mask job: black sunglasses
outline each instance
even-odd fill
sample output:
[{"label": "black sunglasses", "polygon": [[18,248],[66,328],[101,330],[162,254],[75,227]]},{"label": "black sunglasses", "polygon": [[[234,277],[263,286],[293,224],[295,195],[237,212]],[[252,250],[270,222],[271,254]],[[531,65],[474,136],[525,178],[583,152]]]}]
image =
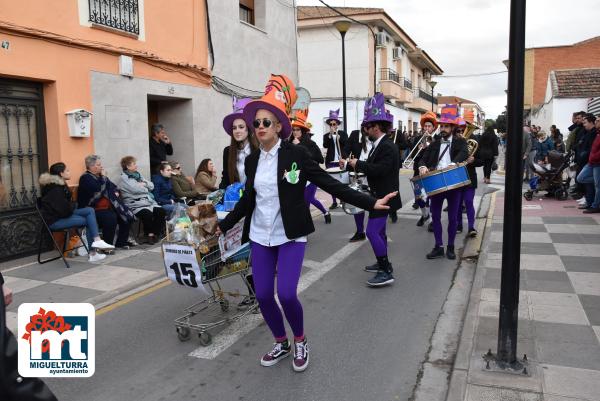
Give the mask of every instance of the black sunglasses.
[{"label": "black sunglasses", "polygon": [[263,119],[257,119],[253,121],[253,124],[254,128],[259,128],[261,124],[262,123],[265,128],[269,128],[272,124],[273,122],[269,119],[265,118]]},{"label": "black sunglasses", "polygon": [[334,122],[332,122],[328,124],[330,125],[328,126],[337,126],[338,124]]}]

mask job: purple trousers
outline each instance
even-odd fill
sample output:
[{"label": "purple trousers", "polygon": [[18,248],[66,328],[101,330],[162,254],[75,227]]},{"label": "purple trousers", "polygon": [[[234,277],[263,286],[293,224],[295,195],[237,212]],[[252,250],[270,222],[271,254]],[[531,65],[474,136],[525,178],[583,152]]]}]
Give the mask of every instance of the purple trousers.
[{"label": "purple trousers", "polygon": [[319,200],[316,199],[315,194],[316,196],[317,187],[315,184],[311,183],[305,187],[304,198],[306,203],[309,208],[311,204],[318,208],[323,214],[327,214],[327,211]]},{"label": "purple trousers", "polygon": [[474,198],[476,189],[469,186],[458,189],[461,191],[461,196],[457,213],[457,226],[462,227],[462,208],[463,202],[466,209],[468,228],[470,230],[474,229],[475,217],[474,202]]},{"label": "purple trousers", "polygon": [[364,223],[365,213],[363,212],[357,214],[356,215],[355,213],[354,218],[357,230],[356,228],[356,231],[358,233],[364,233]]},{"label": "purple trousers", "polygon": [[370,242],[376,257],[380,257],[387,256],[387,240],[386,231],[387,215],[383,217],[377,217],[373,218],[369,217],[367,226],[366,235]]},{"label": "purple trousers", "polygon": [[430,201],[430,211],[431,215],[436,247],[443,247],[443,241],[441,216],[443,201],[446,200],[448,205],[448,246],[454,246],[457,227],[457,215],[462,192],[463,191],[459,188],[440,193],[429,197]]},{"label": "purple trousers", "polygon": [[278,246],[269,247],[253,242],[251,244],[251,252],[252,270],[255,287],[256,298],[263,316],[276,341],[284,341],[287,337],[282,312],[274,297],[275,276],[277,275],[277,295],[283,311],[296,339],[300,339],[304,337],[303,318],[303,309],[297,295],[297,288],[300,276],[306,246],[306,242],[299,242],[291,241]]},{"label": "purple trousers", "polygon": [[[332,162],[328,162],[327,164],[326,162],[326,168],[339,167],[339,163]],[[333,203],[337,203],[336,197],[332,195],[331,194]]]}]

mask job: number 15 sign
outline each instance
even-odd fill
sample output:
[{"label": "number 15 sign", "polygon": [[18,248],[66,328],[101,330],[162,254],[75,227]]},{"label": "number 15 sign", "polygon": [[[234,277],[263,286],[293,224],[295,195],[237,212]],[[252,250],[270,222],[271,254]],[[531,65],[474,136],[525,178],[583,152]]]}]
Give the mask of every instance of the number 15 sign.
[{"label": "number 15 sign", "polygon": [[188,245],[170,244],[163,244],[163,255],[166,273],[167,277],[174,283],[190,288],[199,290],[209,296],[210,294],[201,282],[201,272],[195,252],[194,248]]}]

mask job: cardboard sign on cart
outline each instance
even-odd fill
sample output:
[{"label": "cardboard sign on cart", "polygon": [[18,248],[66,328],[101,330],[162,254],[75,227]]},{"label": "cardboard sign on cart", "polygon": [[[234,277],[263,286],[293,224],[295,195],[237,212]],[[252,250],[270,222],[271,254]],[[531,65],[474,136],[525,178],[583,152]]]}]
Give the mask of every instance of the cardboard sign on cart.
[{"label": "cardboard sign on cart", "polygon": [[211,295],[202,282],[202,275],[195,250],[192,246],[183,244],[167,243],[163,243],[162,248],[163,258],[167,277],[173,282],[182,286],[198,290],[207,295]]},{"label": "cardboard sign on cart", "polygon": [[242,239],[244,223],[244,219],[242,219],[226,232],[226,234],[219,237],[219,244],[221,255],[221,260],[224,261],[239,252],[242,247]]}]

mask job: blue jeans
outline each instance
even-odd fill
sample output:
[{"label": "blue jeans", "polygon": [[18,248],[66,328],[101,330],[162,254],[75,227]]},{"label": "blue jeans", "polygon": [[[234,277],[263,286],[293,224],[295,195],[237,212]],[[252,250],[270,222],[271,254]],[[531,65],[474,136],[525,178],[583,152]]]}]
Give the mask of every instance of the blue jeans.
[{"label": "blue jeans", "polygon": [[81,208],[75,209],[72,215],[66,218],[60,219],[50,225],[49,228],[55,230],[85,226],[86,228],[86,234],[88,245],[88,249],[91,249],[91,246],[94,241],[94,238],[98,237],[99,233],[94,209],[90,207]]},{"label": "blue jeans", "polygon": [[586,188],[586,203],[593,208],[600,208],[600,165],[590,165],[588,162],[583,168],[577,177],[577,181],[580,183],[585,184]]},{"label": "blue jeans", "polygon": [[170,215],[174,210],[176,206],[176,204],[165,204],[159,206],[161,207],[165,210],[167,218],[168,219]]}]

